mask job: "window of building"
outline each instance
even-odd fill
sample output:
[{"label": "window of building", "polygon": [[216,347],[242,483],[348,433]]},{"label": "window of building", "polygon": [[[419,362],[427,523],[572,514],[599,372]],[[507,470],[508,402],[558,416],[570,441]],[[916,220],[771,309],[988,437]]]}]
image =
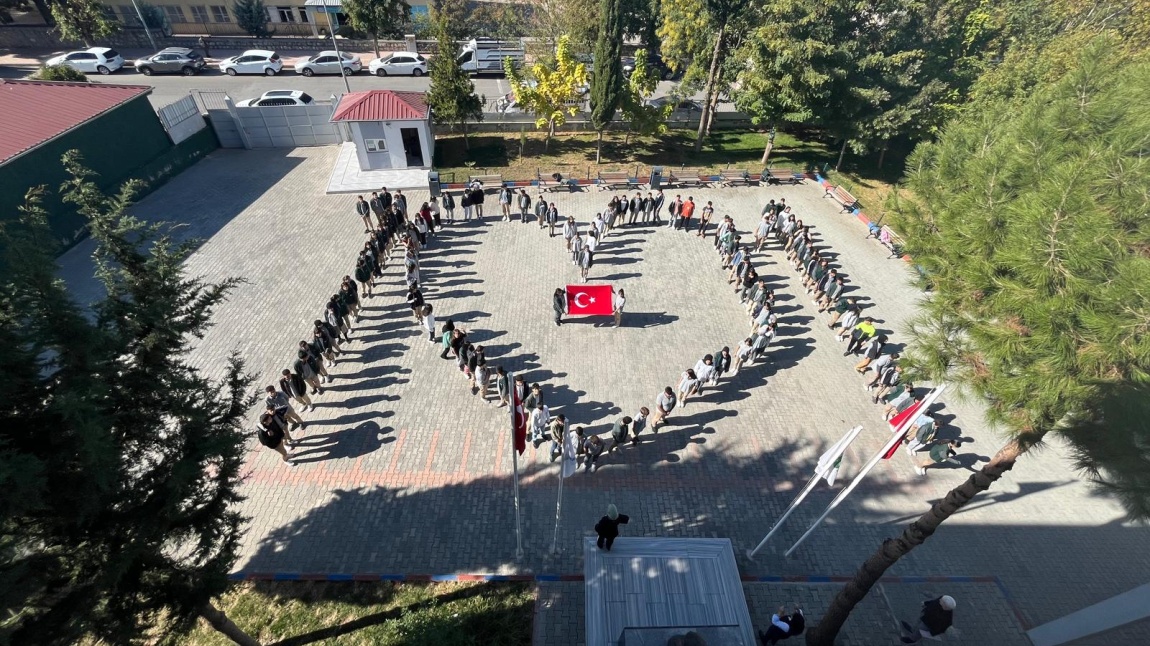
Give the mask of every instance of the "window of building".
[{"label": "window of building", "polygon": [[226,6],[216,5],[211,7],[214,21],[218,23],[226,23],[230,22],[230,17]]},{"label": "window of building", "polygon": [[140,25],[139,19],[133,7],[129,5],[119,5],[118,8],[120,15],[120,20],[126,25],[135,27]]},{"label": "window of building", "polygon": [[387,152],[386,139],[364,139],[364,141],[366,152]]},{"label": "window of building", "polygon": [[208,11],[206,6],[198,5],[194,5],[190,7],[193,21],[197,23],[205,23],[209,22],[208,15]]},{"label": "window of building", "polygon": [[275,7],[275,9],[278,14],[279,22],[294,22],[296,21],[294,9],[291,7]]},{"label": "window of building", "polygon": [[170,23],[175,24],[182,24],[187,22],[183,10],[182,6],[164,5],[165,12]]},{"label": "window of building", "polygon": [[302,23],[309,23],[309,18],[306,7],[301,7],[298,9],[299,15],[299,21]]}]

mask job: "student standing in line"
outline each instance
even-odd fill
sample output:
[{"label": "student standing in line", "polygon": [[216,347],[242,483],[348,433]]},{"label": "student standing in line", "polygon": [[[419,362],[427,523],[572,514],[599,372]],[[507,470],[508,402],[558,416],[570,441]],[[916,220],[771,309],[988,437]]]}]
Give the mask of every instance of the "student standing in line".
[{"label": "student standing in line", "polygon": [[302,406],[301,410],[307,412],[309,408],[314,409],[314,405],[307,391],[307,383],[299,375],[291,373],[291,370],[284,369],[281,374],[279,385],[281,391],[286,395],[291,397]]},{"label": "student standing in line", "polygon": [[455,202],[453,196],[448,192],[443,193],[443,206],[446,212],[447,218],[449,223],[455,223],[454,218]]},{"label": "student standing in line", "polygon": [[502,185],[498,193],[498,198],[502,212],[502,221],[510,221],[511,205],[513,197],[513,192],[511,188],[506,185]]},{"label": "student standing in line", "polygon": [[730,350],[728,346],[724,346],[721,350],[714,355],[714,373],[711,382],[717,384],[720,377],[730,371],[732,362],[732,358]]},{"label": "student standing in line", "polygon": [[613,453],[619,446],[625,442],[630,431],[630,426],[632,422],[632,418],[628,416],[617,419],[614,423],[611,431],[612,443],[607,450],[608,453]]},{"label": "student standing in line", "polygon": [[297,463],[294,459],[294,455],[289,454],[284,446],[286,441],[290,447],[291,439],[285,428],[278,421],[273,414],[264,413],[260,418],[257,428],[257,435],[259,442],[263,445],[276,451],[280,454],[283,461],[294,467]]},{"label": "student standing in line", "polygon": [[635,195],[631,200],[629,206],[629,218],[626,224],[631,225],[635,224],[637,218],[643,209],[643,202],[641,193],[637,191]]},{"label": "student standing in line", "polygon": [[495,372],[496,389],[499,402],[498,407],[508,406],[510,402],[511,387],[507,374],[503,366],[498,366]]},{"label": "student standing in line", "polygon": [[531,433],[532,443],[535,449],[538,449],[541,444],[547,440],[547,426],[551,418],[548,407],[539,401],[531,410],[528,422],[528,427]]},{"label": "student standing in line", "polygon": [[323,390],[317,372],[314,367],[313,362],[309,361],[309,353],[305,350],[301,349],[297,351],[297,359],[293,365],[293,369],[296,375],[300,376],[306,383],[312,387],[311,394],[322,394]]},{"label": "student standing in line", "polygon": [[650,411],[646,406],[640,408],[638,412],[633,419],[631,425],[631,431],[632,435],[631,442],[633,446],[639,444],[639,435],[646,427]]},{"label": "student standing in line", "polygon": [[567,302],[564,288],[557,288],[553,295],[553,303],[554,321],[557,326],[562,325],[562,317],[565,312],[566,314]]},{"label": "student standing in line", "polygon": [[593,253],[589,244],[594,240],[594,236],[589,236],[588,244],[583,246],[579,259],[580,274],[582,282],[586,283],[588,279],[588,274],[592,264]]},{"label": "student standing in line", "polygon": [[616,328],[620,326],[626,300],[624,291],[621,287],[613,296],[613,303],[614,325]]},{"label": "student standing in line", "polygon": [[640,203],[640,209],[641,223],[645,224],[648,223],[650,216],[650,212],[654,200],[652,192],[648,191],[647,195],[643,197]]},{"label": "student standing in line", "polygon": [[363,221],[365,228],[364,233],[369,233],[372,227],[371,222],[371,214],[370,205],[365,201],[363,196],[359,194],[355,205],[356,211]]},{"label": "student standing in line", "polygon": [[414,317],[418,323],[423,323],[423,318],[422,311],[425,304],[424,296],[420,290],[412,284],[406,297],[406,301],[409,307],[412,311]]},{"label": "student standing in line", "polygon": [[440,341],[442,346],[442,350],[440,356],[441,359],[447,359],[448,352],[451,351],[451,343],[455,335],[455,327],[452,320],[448,319],[442,327]]},{"label": "student standing in line", "polygon": [[309,365],[315,373],[323,378],[322,383],[327,383],[333,380],[324,365],[323,359],[322,350],[318,342],[314,341],[310,343],[302,339],[298,345],[299,351],[306,353]]},{"label": "student standing in line", "polygon": [[489,404],[488,397],[490,371],[487,365],[486,359],[481,357],[477,362],[474,374],[475,391],[485,404]]},{"label": "student standing in line", "polygon": [[406,220],[408,216],[408,205],[406,197],[402,192],[403,191],[397,189],[397,190],[393,196],[393,202],[401,217]]},{"label": "student standing in line", "polygon": [[655,402],[655,410],[651,425],[653,431],[657,431],[660,424],[665,424],[667,416],[673,411],[677,403],[677,399],[671,386],[666,386],[663,392],[658,395]]},{"label": "student standing in line", "polygon": [[564,414],[559,414],[548,423],[548,433],[551,439],[550,454],[550,461],[553,463],[557,459],[562,456],[565,439],[567,432],[567,422]]},{"label": "student standing in line", "polygon": [[584,245],[584,241],[581,235],[576,230],[570,246],[572,264],[578,266],[580,258],[582,254]]},{"label": "student standing in line", "polygon": [[683,206],[683,202],[680,195],[676,195],[674,201],[672,201],[668,208],[669,216],[668,229],[679,229],[680,216]]},{"label": "student standing in line", "polygon": [[291,405],[287,395],[278,391],[274,386],[268,385],[265,389],[266,394],[265,399],[265,406],[275,414],[293,425],[292,430],[296,428],[306,429],[306,424]]},{"label": "student standing in line", "polygon": [[696,205],[693,200],[693,196],[688,196],[687,200],[683,202],[680,211],[680,218],[683,231],[689,231],[691,217],[693,216]]},{"label": "student standing in line", "polygon": [[597,471],[599,467],[598,461],[607,446],[598,435],[591,434],[584,441],[584,472]]},{"label": "student standing in line", "polygon": [[696,237],[701,237],[705,238],[707,236],[706,229],[714,213],[714,209],[711,201],[708,201],[701,211],[700,222]]},{"label": "student standing in line", "polygon": [[370,208],[376,220],[381,228],[384,224],[385,220],[385,215],[382,201],[377,192],[373,192],[369,201]]},{"label": "student standing in line", "polygon": [[738,374],[743,365],[750,359],[754,351],[754,347],[752,338],[747,338],[739,347],[736,353],[734,369],[734,374]]},{"label": "student standing in line", "polygon": [[[696,363],[693,369],[698,381],[692,394],[700,394],[704,385],[710,385],[714,375],[714,360],[711,354],[706,355]],[[683,405],[685,406],[685,398],[683,398]]]},{"label": "student standing in line", "polygon": [[574,238],[577,232],[577,226],[573,217],[569,216],[566,221],[563,227],[562,234],[566,243],[566,248],[568,252],[572,251],[571,247],[573,238]]},{"label": "student standing in line", "polygon": [[437,342],[437,336],[435,328],[435,319],[433,315],[433,308],[431,304],[425,304],[422,311],[423,317],[422,322],[429,335],[428,340],[429,343],[434,344]]},{"label": "student standing in line", "polygon": [[464,217],[462,220],[466,222],[471,221],[474,207],[472,200],[472,192],[469,190],[464,190],[462,193],[460,202]]},{"label": "student standing in line", "polygon": [[525,188],[521,188],[517,197],[517,204],[520,211],[521,223],[527,223],[528,215],[532,202],[531,198]]},{"label": "student standing in line", "polygon": [[648,208],[647,218],[657,224],[661,224],[661,220],[659,214],[665,202],[665,196],[661,188],[653,198]]},{"label": "student standing in line", "polygon": [[559,216],[558,210],[556,204],[552,201],[549,205],[546,217],[549,229],[549,237],[555,237],[555,228],[558,224]]},{"label": "student standing in line", "polygon": [[373,291],[374,283],[371,264],[369,263],[367,258],[361,257],[360,261],[358,262],[354,271],[355,279],[361,284],[365,286],[366,297],[373,297]]}]

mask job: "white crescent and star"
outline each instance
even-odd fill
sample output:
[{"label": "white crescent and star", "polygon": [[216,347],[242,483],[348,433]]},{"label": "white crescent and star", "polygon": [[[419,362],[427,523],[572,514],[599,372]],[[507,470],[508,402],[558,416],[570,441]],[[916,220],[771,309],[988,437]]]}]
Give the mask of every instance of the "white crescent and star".
[{"label": "white crescent and star", "polygon": [[[589,305],[584,303],[579,302],[581,297],[585,297],[588,295],[584,292],[578,292],[574,294],[572,300],[575,305],[580,308],[585,308]],[[594,303],[596,299],[592,298],[588,298],[589,303]]]}]

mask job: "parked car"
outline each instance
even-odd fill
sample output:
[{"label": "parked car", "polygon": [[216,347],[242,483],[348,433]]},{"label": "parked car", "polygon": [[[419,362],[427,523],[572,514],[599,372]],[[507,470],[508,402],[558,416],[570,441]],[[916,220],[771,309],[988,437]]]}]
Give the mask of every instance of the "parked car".
[{"label": "parked car", "polygon": [[674,107],[671,112],[671,118],[678,119],[688,119],[694,115],[702,112],[702,105],[695,101],[687,99],[681,99],[670,96],[665,96],[645,101],[646,105],[662,109],[669,103],[673,103]]},{"label": "parked car", "polygon": [[358,57],[348,53],[338,53],[334,51],[322,51],[318,54],[299,61],[294,66],[295,72],[309,77],[315,74],[354,74],[362,70],[362,63]]},{"label": "parked car", "polygon": [[428,69],[427,58],[415,52],[395,52],[372,60],[369,64],[370,73],[382,77],[390,75],[409,75],[417,77],[427,73]]},{"label": "parked car", "polygon": [[123,67],[124,61],[120,54],[115,50],[104,47],[93,47],[86,50],[72,52],[51,58],[46,62],[46,66],[64,65],[85,73],[98,73],[106,75],[116,71]]},{"label": "parked car", "polygon": [[309,105],[314,103],[314,98],[302,91],[286,90],[272,90],[265,93],[257,98],[245,100],[236,103],[236,107],[256,107]]},{"label": "parked car", "polygon": [[283,63],[278,54],[268,50],[247,50],[240,55],[226,59],[219,64],[220,70],[231,76],[239,74],[263,74],[269,76],[273,76],[281,71]]},{"label": "parked car", "polygon": [[[657,76],[663,80],[673,80],[681,76],[681,72],[678,73],[674,71],[656,54],[648,54],[647,61],[647,68],[655,70]],[[625,77],[629,77],[635,67],[635,57],[631,56],[626,56],[622,58],[623,64],[623,72]]]},{"label": "parked car", "polygon": [[206,66],[206,61],[200,54],[191,49],[175,47],[171,47],[162,50],[156,54],[138,59],[134,64],[135,69],[142,74],[149,76],[156,73],[178,73],[188,76],[196,74]]}]

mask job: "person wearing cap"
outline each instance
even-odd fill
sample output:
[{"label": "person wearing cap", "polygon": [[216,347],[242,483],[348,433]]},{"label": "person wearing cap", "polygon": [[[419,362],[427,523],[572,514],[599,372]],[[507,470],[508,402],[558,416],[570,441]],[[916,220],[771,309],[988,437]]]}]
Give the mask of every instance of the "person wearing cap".
[{"label": "person wearing cap", "polygon": [[607,515],[602,517],[594,527],[597,537],[597,545],[600,549],[604,549],[610,551],[616,538],[619,536],[619,525],[629,523],[629,516],[620,514],[614,504],[609,504],[607,511]]},{"label": "person wearing cap", "polygon": [[953,612],[956,606],[955,600],[947,594],[923,603],[918,629],[912,629],[911,625],[905,621],[900,622],[905,633],[900,637],[901,643],[912,644],[920,643],[924,638],[936,641],[941,641],[940,636],[946,633],[953,624]]}]

